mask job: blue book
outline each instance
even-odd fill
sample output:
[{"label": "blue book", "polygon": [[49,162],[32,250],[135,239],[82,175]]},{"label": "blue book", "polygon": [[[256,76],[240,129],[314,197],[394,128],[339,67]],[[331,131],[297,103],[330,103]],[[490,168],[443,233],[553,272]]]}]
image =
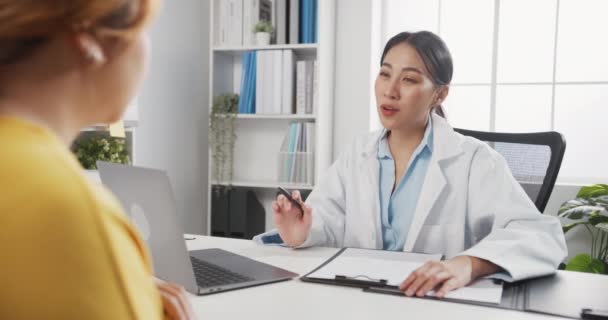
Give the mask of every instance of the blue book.
[{"label": "blue book", "polygon": [[318,0],[313,0],[313,43],[318,43]]},{"label": "blue book", "polygon": [[311,0],[303,0],[305,4],[304,15],[305,13],[304,22],[304,43],[310,43],[311,38],[310,35],[311,15]]},{"label": "blue book", "polygon": [[242,73],[241,88],[240,92],[238,109],[238,113],[247,113],[247,101],[246,97],[247,97],[248,86],[247,75],[249,71],[249,64],[250,56],[248,53],[244,53],[243,56]]},{"label": "blue book", "polygon": [[298,43],[305,43],[304,40],[305,38],[304,33],[305,35],[304,25],[305,15],[304,11],[305,5],[305,0],[300,0],[299,3],[299,29],[298,31],[299,35],[299,39]]},{"label": "blue book", "polygon": [[314,43],[314,22],[315,18],[314,15],[315,7],[314,0],[306,0],[307,9],[306,10],[307,17],[306,20],[306,43]]},{"label": "blue book", "polygon": [[257,54],[256,50],[251,52],[249,80],[248,104],[248,108],[251,114],[256,114],[256,107],[255,103],[256,99],[256,86]]}]

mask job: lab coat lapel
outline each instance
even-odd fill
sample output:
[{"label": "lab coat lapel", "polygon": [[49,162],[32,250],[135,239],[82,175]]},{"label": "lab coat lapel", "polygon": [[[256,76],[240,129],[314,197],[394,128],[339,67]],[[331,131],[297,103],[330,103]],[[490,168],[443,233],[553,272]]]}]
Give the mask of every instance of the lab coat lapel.
[{"label": "lab coat lapel", "polygon": [[433,113],[432,115],[433,127],[433,153],[427,170],[427,174],[421,190],[413,219],[404,246],[404,251],[412,251],[424,223],[444,189],[447,183],[447,180],[442,167],[442,161],[458,155],[462,152],[461,142],[456,134],[446,120]]},{"label": "lab coat lapel", "polygon": [[381,130],[376,137],[369,142],[361,156],[363,157],[360,172],[364,174],[366,178],[360,181],[369,186],[370,193],[360,195],[368,200],[360,203],[365,203],[365,207],[363,209],[368,213],[369,221],[364,221],[365,224],[371,222],[373,226],[374,238],[373,236],[374,241],[369,243],[371,248],[382,249],[382,233],[381,224],[380,201],[378,194],[379,186],[379,165],[377,157],[377,148],[379,140],[383,136],[385,131]]},{"label": "lab coat lapel", "polygon": [[407,237],[404,247],[404,251],[412,251],[417,238],[422,227],[433,206],[446,185],[446,179],[440,167],[440,166],[436,159],[429,164],[426,178],[423,184],[418,201],[415,212]]}]

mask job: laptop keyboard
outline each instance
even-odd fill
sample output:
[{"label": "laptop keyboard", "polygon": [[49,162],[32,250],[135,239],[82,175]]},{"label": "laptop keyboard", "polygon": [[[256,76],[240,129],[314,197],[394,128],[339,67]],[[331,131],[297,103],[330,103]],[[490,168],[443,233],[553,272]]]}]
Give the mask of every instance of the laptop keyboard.
[{"label": "laptop keyboard", "polygon": [[253,278],[247,277],[210,263],[203,261],[194,257],[190,256],[196,279],[198,286],[202,288],[212,287],[220,285],[226,285],[254,280]]}]

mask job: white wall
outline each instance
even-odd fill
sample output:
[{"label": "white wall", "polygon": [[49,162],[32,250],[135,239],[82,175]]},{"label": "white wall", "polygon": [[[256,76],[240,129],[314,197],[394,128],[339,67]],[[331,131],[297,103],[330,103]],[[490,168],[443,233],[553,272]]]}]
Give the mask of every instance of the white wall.
[{"label": "white wall", "polygon": [[180,0],[179,4],[166,2],[162,8],[158,18],[150,32],[151,44],[151,59],[148,74],[139,95],[139,116],[140,124],[136,131],[136,139],[135,152],[137,165],[166,170],[170,177],[177,203],[178,212],[186,232],[202,234],[206,229],[205,213],[207,206],[207,127],[208,119],[207,106],[208,96],[209,2],[197,0]]},{"label": "white wall", "polygon": [[336,38],[335,84],[334,129],[333,133],[334,149],[334,160],[352,140],[355,135],[369,131],[370,71],[370,59],[371,18],[372,0],[336,0]]}]

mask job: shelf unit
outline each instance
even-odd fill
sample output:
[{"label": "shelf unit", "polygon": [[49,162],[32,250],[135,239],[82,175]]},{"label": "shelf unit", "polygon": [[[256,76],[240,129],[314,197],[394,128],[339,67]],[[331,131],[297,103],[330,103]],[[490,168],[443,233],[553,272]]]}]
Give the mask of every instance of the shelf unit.
[{"label": "shelf unit", "polygon": [[[237,114],[235,119],[254,120],[293,120],[291,121],[300,120],[316,120],[316,115],[304,114],[280,115],[264,114],[260,115],[254,114]],[[220,117],[226,117],[221,115],[220,115]]]},{"label": "shelf unit", "polygon": [[[298,60],[317,60],[319,64],[318,75],[318,109],[315,114],[271,115],[241,114],[237,115],[236,130],[237,137],[233,157],[233,178],[230,185],[239,188],[250,188],[256,193],[256,197],[261,201],[266,212],[266,229],[273,228],[271,204],[276,195],[276,188],[279,184],[278,180],[279,154],[281,144],[285,135],[288,132],[290,121],[315,122],[314,181],[319,181],[322,172],[331,165],[333,148],[332,141],[334,72],[335,48],[335,0],[318,0],[318,42],[311,44],[292,44],[260,46],[219,46],[213,42],[216,38],[217,16],[212,14],[210,21],[210,38],[212,42],[210,47],[209,92],[208,110],[211,111],[214,97],[226,93],[234,93],[239,94],[243,53],[254,50],[293,50]],[[212,152],[209,148],[207,226],[207,234],[211,234],[212,198],[213,186],[219,184],[214,181]],[[288,189],[299,189],[305,196],[313,189],[314,185],[281,184],[280,185]],[[214,8],[219,5],[219,0],[212,0],[210,4],[210,12],[216,12]]]}]

